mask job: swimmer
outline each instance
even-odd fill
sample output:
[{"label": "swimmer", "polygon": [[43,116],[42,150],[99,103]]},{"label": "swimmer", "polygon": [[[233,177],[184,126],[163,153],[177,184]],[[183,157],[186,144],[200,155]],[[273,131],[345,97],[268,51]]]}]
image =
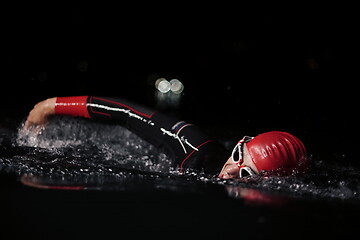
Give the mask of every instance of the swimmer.
[{"label": "swimmer", "polygon": [[53,115],[65,115],[103,121],[108,120],[122,125],[158,148],[162,149],[174,162],[174,166],[181,172],[189,170],[202,171],[208,174],[213,174],[223,179],[242,178],[262,173],[275,174],[285,174],[300,173],[306,171],[307,161],[305,145],[296,137],[286,132],[274,131],[263,133],[255,137],[245,136],[236,144],[231,154],[218,142],[208,137],[195,125],[174,118],[149,108],[134,103],[126,99],[91,96],[76,96],[72,97],[56,97],[47,99],[36,104],[30,112],[24,126],[27,130],[36,127],[44,127]]}]

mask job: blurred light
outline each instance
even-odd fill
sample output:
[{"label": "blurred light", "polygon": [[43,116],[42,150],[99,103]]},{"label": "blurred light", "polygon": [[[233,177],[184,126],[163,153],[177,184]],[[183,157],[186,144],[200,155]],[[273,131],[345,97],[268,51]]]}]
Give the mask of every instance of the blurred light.
[{"label": "blurred light", "polygon": [[155,83],[155,87],[162,93],[166,93],[170,91],[171,85],[169,81],[168,81],[164,78],[159,78]]},{"label": "blurred light", "polygon": [[167,79],[162,78],[158,78],[155,82],[155,88],[158,89],[158,86],[161,81],[162,81]]},{"label": "blurred light", "polygon": [[179,108],[181,103],[182,93],[184,89],[184,86],[179,79],[173,79],[169,81],[168,81],[164,78],[158,78],[155,82],[155,88],[158,90],[155,90],[156,107],[163,110]]},{"label": "blurred light", "polygon": [[171,80],[170,81],[170,86],[171,84],[170,89],[171,91],[176,94],[179,94],[183,92],[184,86],[178,79],[173,79]]}]

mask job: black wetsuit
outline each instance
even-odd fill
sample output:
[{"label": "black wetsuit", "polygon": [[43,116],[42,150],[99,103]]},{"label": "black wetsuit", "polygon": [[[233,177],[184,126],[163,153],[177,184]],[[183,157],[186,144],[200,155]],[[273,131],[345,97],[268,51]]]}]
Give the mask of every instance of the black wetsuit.
[{"label": "black wetsuit", "polygon": [[229,154],[221,144],[215,140],[209,138],[196,126],[183,121],[168,116],[152,109],[136,104],[124,99],[116,98],[88,96],[86,102],[87,110],[90,118],[95,119],[111,119],[122,125],[156,147],[163,149],[166,154],[174,160],[174,166],[177,166],[180,172],[189,169],[197,171],[203,171],[208,174],[215,174],[219,173]]}]

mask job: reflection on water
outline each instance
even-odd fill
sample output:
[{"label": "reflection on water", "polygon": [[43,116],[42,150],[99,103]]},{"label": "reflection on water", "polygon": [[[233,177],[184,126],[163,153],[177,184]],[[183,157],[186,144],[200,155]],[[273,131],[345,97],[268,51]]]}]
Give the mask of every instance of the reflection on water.
[{"label": "reflection on water", "polygon": [[191,172],[180,174],[166,155],[121,126],[91,122],[83,119],[73,119],[63,117],[55,119],[44,129],[36,133],[20,130],[12,135],[5,134],[1,136],[0,167],[2,171],[15,173],[25,185],[42,188],[76,190],[84,189],[95,190],[140,191],[168,190],[179,192],[208,193],[225,194],[231,197],[241,199],[247,203],[279,205],[295,199],[314,199],[352,201],[359,201],[360,183],[360,171],[353,167],[313,159],[312,168],[310,172],[302,176],[276,177],[256,176],[250,179],[238,180],[225,180],[199,173]]}]

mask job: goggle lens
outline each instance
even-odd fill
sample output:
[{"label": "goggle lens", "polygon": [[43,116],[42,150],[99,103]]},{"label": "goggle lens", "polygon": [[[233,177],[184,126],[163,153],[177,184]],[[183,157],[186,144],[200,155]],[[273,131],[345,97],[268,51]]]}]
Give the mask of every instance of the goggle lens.
[{"label": "goggle lens", "polygon": [[234,163],[238,163],[241,159],[242,161],[242,151],[239,150],[242,148],[242,144],[240,145],[238,144],[234,149],[232,155],[232,159]]},{"label": "goggle lens", "polygon": [[244,136],[237,144],[234,148],[232,154],[232,158],[233,162],[239,165],[240,166],[242,164],[243,160],[243,149],[244,143],[246,143],[252,140],[253,138],[254,137]]},{"label": "goggle lens", "polygon": [[239,169],[239,177],[241,178],[254,175],[257,174],[250,168],[245,166],[241,166],[241,165],[243,162],[244,157],[243,156],[243,151],[244,143],[246,143],[252,140],[253,138],[254,137],[244,136],[236,145],[233,150],[232,155],[232,161],[238,165]]},{"label": "goggle lens", "polygon": [[256,174],[251,168],[247,167],[241,167],[239,170],[239,174],[240,178],[251,176],[255,175]]}]

